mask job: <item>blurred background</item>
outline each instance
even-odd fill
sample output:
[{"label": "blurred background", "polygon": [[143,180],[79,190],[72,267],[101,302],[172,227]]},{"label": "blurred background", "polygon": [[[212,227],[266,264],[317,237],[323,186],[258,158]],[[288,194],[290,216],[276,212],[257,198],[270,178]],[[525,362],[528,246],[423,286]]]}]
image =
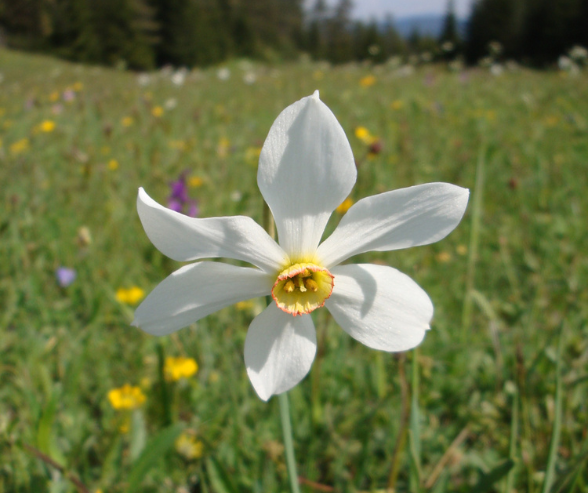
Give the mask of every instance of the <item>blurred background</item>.
[{"label": "blurred background", "polygon": [[0,7],[1,42],[12,48],[44,53],[83,63],[105,64],[138,70],[147,70],[166,65],[191,67],[216,64],[235,57],[247,57],[271,62],[296,59],[303,52],[314,59],[338,63],[365,61],[381,63],[393,56],[417,55],[427,51],[434,58],[463,57],[471,64],[489,55],[497,55],[488,47],[491,42],[500,44],[502,57],[537,66],[553,63],[575,45],[588,46],[588,4],[583,0],[569,0],[554,2],[546,0],[479,0],[474,2],[434,0],[415,2],[332,0],[262,0],[251,2],[236,0],[102,0],[93,2],[86,0],[1,0]]},{"label": "blurred background", "polygon": [[587,224],[588,102],[588,1],[580,0],[377,1],[191,0],[0,0],[0,493],[140,492],[220,493],[289,491],[277,399],[262,403],[250,385],[242,359],[248,325],[266,304],[257,298],[224,309],[170,336],[154,338],[130,326],[135,308],[158,283],[182,265],[158,253],[143,232],[135,207],[138,186],[163,205],[196,218],[245,214],[262,223],[263,202],[256,183],[258,157],[272,122],[285,107],[318,89],[348,135],[358,170],[357,186],[331,217],[325,238],[353,203],[372,194],[428,182],[446,181],[472,190],[468,210],[459,227],[440,243],[407,250],[361,254],[350,261],[388,264],[412,276],[429,294],[436,308],[432,326],[420,348],[404,354],[377,353],[350,339],[322,309],[313,313],[318,339],[317,357],[309,375],[289,393],[300,487],[303,492],[454,492],[547,493],[588,491],[588,290]]}]

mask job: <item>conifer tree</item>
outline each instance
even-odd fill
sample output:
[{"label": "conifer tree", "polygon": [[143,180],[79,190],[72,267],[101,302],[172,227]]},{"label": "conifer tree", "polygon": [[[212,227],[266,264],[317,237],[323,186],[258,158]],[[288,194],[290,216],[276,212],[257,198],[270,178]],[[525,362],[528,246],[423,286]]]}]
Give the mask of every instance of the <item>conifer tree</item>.
[{"label": "conifer tree", "polygon": [[523,52],[535,65],[542,65],[554,63],[560,55],[565,54],[573,45],[581,43],[581,31],[587,32],[588,26],[584,25],[578,33],[575,28],[578,19],[582,17],[583,4],[587,4],[586,0],[560,0],[556,2],[548,0],[535,0],[529,4],[523,36]]},{"label": "conifer tree", "polygon": [[448,0],[446,12],[442,30],[439,39],[439,45],[446,50],[444,50],[445,58],[450,59],[454,58],[460,49],[461,41],[458,29],[457,19],[456,17],[454,0]]},{"label": "conifer tree", "polygon": [[52,31],[50,38],[51,50],[59,56],[76,61],[95,63],[105,63],[102,57],[101,42],[95,29],[95,18],[90,2],[86,0],[57,0],[55,4],[52,22]]},{"label": "conifer tree", "polygon": [[[145,69],[152,68],[154,64],[154,54],[148,38],[140,30],[140,26],[137,22],[137,10],[138,0],[100,0],[93,3],[94,10],[92,24],[100,43],[101,61],[110,65],[123,64],[131,68]],[[143,14],[149,12],[145,10]]]},{"label": "conifer tree", "polygon": [[351,16],[352,4],[351,0],[339,0],[334,10],[333,16],[329,19],[327,32],[328,34],[327,51],[328,59],[335,63],[342,63],[352,60],[354,55],[353,51],[351,27]]},{"label": "conifer tree", "polygon": [[306,45],[307,49],[313,58],[318,60],[326,58],[326,36],[327,14],[327,6],[325,0],[316,0],[310,14],[310,20],[306,39],[307,39]]},{"label": "conifer tree", "polygon": [[398,32],[395,26],[393,18],[389,13],[385,18],[382,36],[382,40],[384,48],[384,52],[387,58],[396,55],[406,54],[406,42]]}]

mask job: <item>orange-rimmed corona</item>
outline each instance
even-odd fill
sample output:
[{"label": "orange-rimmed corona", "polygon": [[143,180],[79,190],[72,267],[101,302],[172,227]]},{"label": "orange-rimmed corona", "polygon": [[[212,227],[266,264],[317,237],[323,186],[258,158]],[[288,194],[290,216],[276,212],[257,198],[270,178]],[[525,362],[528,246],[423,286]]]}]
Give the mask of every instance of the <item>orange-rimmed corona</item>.
[{"label": "orange-rimmed corona", "polygon": [[283,270],[278,276],[272,288],[271,294],[278,307],[285,312],[295,316],[309,313],[323,306],[325,302],[331,295],[334,285],[334,277],[328,270],[313,263],[296,263]]}]

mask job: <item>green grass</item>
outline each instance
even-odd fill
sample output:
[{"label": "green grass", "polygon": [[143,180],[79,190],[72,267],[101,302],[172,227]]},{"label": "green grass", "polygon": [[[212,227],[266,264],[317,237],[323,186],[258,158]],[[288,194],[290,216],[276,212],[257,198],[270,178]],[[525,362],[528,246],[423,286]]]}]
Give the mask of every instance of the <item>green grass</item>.
[{"label": "green grass", "polygon": [[[272,492],[289,491],[277,399],[259,401],[246,376],[242,355],[246,330],[263,299],[243,311],[231,306],[169,337],[157,339],[129,326],[134,308],[116,302],[116,289],[136,285],[148,291],[180,265],[160,255],[144,234],[134,206],[139,185],[165,204],[169,183],[185,170],[204,181],[190,192],[199,201],[201,217],[243,214],[262,222],[262,199],[256,185],[255,149],[260,147],[275,117],[285,106],[318,89],[345,129],[360,165],[353,199],[422,182],[446,181],[475,190],[477,162],[483,160],[483,195],[476,209],[477,231],[471,239],[474,195],[462,224],[447,238],[437,244],[397,252],[364,254],[352,260],[389,263],[410,275],[430,294],[436,308],[432,328],[419,350],[406,358],[376,353],[349,338],[322,310],[316,316],[321,346],[310,376],[289,393],[299,476],[341,492],[384,490],[392,476],[397,491],[504,491],[508,484],[518,492],[539,493],[549,464],[549,481],[559,488],[563,481],[576,493],[588,491],[586,472],[588,321],[588,220],[588,75],[572,77],[521,70],[494,77],[482,70],[468,72],[465,80],[441,67],[423,67],[407,77],[395,77],[392,68],[298,64],[270,67],[253,65],[258,80],[245,85],[241,63],[230,63],[231,79],[220,82],[214,68],[190,75],[184,85],[176,88],[165,75],[154,74],[149,85],[141,88],[133,74],[77,65],[0,50],[0,198],[0,492],[74,492],[76,478],[92,492]],[[158,345],[168,355],[193,357],[201,367],[195,377],[165,386],[168,398],[164,404],[158,362]],[[108,391],[126,384],[142,385],[148,400],[131,418],[109,406]],[[173,440],[182,427],[204,443],[202,458],[188,461],[174,449]],[[365,159],[366,148],[353,134],[358,125],[383,139],[383,152]],[[67,289],[57,286],[54,270],[61,265],[75,268],[79,277]],[[81,226],[89,227],[93,242],[83,249],[75,241]],[[78,82],[73,102],[50,100]],[[173,97],[177,105],[158,118],[150,112]],[[372,72],[377,80],[371,87],[361,87],[359,80]],[[37,130],[45,119],[56,122],[52,133]],[[28,138],[28,149],[15,153],[13,143]],[[463,317],[467,288],[470,292],[468,317]],[[30,447],[42,452],[56,464],[40,459]],[[118,160],[118,170],[108,169],[110,159]],[[476,257],[469,259],[469,245],[476,245]],[[130,419],[130,431],[123,433],[120,426]],[[410,416],[406,403],[419,403]],[[124,117],[132,117],[133,125],[123,126]],[[560,326],[566,327],[558,349]],[[304,492],[321,491],[303,484]],[[443,468],[435,468],[447,451]]]}]

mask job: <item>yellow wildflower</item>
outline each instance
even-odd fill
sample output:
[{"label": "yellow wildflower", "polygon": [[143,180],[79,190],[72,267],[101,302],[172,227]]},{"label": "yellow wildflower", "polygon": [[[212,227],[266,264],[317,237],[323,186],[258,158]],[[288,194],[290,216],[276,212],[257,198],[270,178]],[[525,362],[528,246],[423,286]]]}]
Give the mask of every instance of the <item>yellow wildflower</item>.
[{"label": "yellow wildflower", "polygon": [[134,122],[133,118],[129,116],[125,116],[127,117],[122,118],[121,122],[124,127],[128,127],[132,125]]},{"label": "yellow wildflower", "polygon": [[112,407],[117,410],[130,410],[138,408],[146,401],[146,397],[139,387],[133,386],[126,384],[122,387],[113,389],[108,392],[108,399]]},{"label": "yellow wildflower", "polygon": [[372,75],[368,75],[360,79],[359,83],[361,87],[369,87],[375,84],[376,80],[376,77]]},{"label": "yellow wildflower", "polygon": [[49,133],[53,131],[54,130],[56,125],[54,121],[50,120],[44,120],[39,126],[40,131],[47,133]]},{"label": "yellow wildflower", "polygon": [[183,378],[188,378],[195,374],[198,370],[198,365],[194,359],[185,357],[166,357],[164,371],[168,380],[177,381]]},{"label": "yellow wildflower", "polygon": [[348,197],[336,208],[336,212],[340,214],[342,214],[346,213],[353,204],[354,203],[352,199]]},{"label": "yellow wildflower", "polygon": [[29,148],[29,141],[27,138],[23,138],[11,144],[10,148],[10,152],[13,154],[19,154],[28,150]]},{"label": "yellow wildflower", "polygon": [[365,145],[370,145],[376,141],[377,137],[371,135],[371,134],[367,128],[360,126],[355,129],[355,136],[362,141]]},{"label": "yellow wildflower", "polygon": [[204,182],[202,178],[198,176],[193,176],[188,178],[188,183],[189,187],[196,188],[202,186]]},{"label": "yellow wildflower", "polygon": [[160,106],[156,106],[154,107],[153,107],[151,112],[154,117],[158,118],[162,116],[164,112],[163,108]]},{"label": "yellow wildflower", "polygon": [[187,459],[192,460],[201,458],[203,455],[204,444],[193,436],[191,436],[183,432],[176,440],[175,445],[176,451],[181,455]]},{"label": "yellow wildflower", "polygon": [[362,126],[355,128],[355,136],[361,140],[363,140],[370,135],[369,131],[364,127],[360,127]]},{"label": "yellow wildflower", "polygon": [[399,110],[402,109],[403,105],[403,101],[401,100],[396,100],[391,103],[391,108],[395,110]]},{"label": "yellow wildflower", "polygon": [[463,255],[462,256],[467,254],[468,250],[466,245],[461,244],[457,246],[456,250],[459,255]]},{"label": "yellow wildflower", "polygon": [[117,169],[118,169],[119,165],[118,161],[115,159],[111,159],[108,163],[108,169],[113,171]]},{"label": "yellow wildflower", "polygon": [[60,95],[58,91],[55,91],[51,93],[49,97],[50,102],[55,102],[59,99]]},{"label": "yellow wildflower", "polygon": [[83,88],[83,83],[78,81],[79,82],[74,83],[72,87],[73,90],[77,92],[81,91]]},{"label": "yellow wildflower", "polygon": [[116,293],[116,298],[119,302],[131,305],[135,305],[137,303],[143,298],[145,294],[144,290],[136,286],[134,286],[128,289],[123,288],[119,288]]}]

